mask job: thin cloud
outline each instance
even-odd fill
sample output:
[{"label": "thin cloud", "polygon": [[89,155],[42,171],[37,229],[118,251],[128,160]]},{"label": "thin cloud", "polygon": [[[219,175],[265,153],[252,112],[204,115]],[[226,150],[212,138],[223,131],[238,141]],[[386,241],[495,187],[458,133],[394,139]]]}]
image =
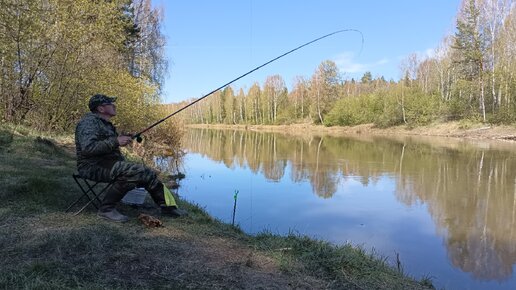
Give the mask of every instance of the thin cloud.
[{"label": "thin cloud", "polygon": [[385,58],[383,59],[382,59],[379,61],[373,64],[373,66],[377,67],[378,66],[379,66],[389,63],[389,60]]},{"label": "thin cloud", "polygon": [[367,71],[373,71],[377,68],[384,65],[388,64],[389,60],[386,58],[380,60],[372,63],[358,63],[354,61],[354,54],[351,52],[343,52],[335,57],[334,60],[335,63],[341,72],[353,74],[358,73],[363,73]]},{"label": "thin cloud", "polygon": [[416,55],[418,60],[420,61],[428,59],[435,58],[437,54],[435,48],[427,48],[426,50],[422,51],[416,51],[411,53],[407,55],[402,55],[397,58],[399,62],[406,60],[409,56],[414,54]]}]

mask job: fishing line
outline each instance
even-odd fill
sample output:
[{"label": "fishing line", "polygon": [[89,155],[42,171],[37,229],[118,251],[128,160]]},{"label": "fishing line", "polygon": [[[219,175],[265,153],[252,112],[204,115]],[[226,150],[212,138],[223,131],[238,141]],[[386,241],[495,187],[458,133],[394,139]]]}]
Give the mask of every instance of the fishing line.
[{"label": "fishing line", "polygon": [[[251,174],[250,177],[250,217],[247,219],[250,219],[250,231],[252,234],[253,230],[253,175],[255,174]],[[253,57],[253,17],[253,0],[250,1],[251,5],[251,9],[250,10],[251,16],[250,31],[251,29],[250,35],[251,39],[250,52],[250,63],[252,63]]]},{"label": "fishing line", "polygon": [[141,135],[151,129],[173,116],[202,100],[240,79],[262,68],[275,61],[304,47],[328,37],[337,34],[345,32],[356,32],[360,34],[361,38],[361,45],[360,54],[363,47],[364,42],[364,38],[362,32],[358,30],[354,29],[344,29],[342,30],[338,30],[331,33],[327,34],[305,43],[270,60],[261,65],[260,65],[249,71],[228,82],[213,90],[207,94],[193,101],[187,105],[181,108],[160,120],[151,125],[143,130],[133,135],[132,138],[137,140],[138,142],[142,141]]}]

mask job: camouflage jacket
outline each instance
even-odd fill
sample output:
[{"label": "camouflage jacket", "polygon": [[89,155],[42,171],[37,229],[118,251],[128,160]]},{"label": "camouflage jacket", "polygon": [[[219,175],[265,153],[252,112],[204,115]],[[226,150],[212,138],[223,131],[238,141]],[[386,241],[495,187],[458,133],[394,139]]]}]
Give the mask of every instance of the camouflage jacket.
[{"label": "camouflage jacket", "polygon": [[[118,135],[116,129],[112,123],[103,119],[95,113],[87,113],[79,122],[76,127],[75,135],[75,139],[77,159],[77,166],[79,173],[86,173],[101,167],[110,170],[116,161],[123,161],[124,158],[119,149],[119,144],[117,139]],[[85,174],[87,177],[89,174]]]}]

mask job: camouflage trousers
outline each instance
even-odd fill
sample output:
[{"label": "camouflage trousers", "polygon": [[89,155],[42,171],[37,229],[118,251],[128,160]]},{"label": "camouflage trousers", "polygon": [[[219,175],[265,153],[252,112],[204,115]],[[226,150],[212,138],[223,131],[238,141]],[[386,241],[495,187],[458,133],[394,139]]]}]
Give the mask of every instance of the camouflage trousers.
[{"label": "camouflage trousers", "polygon": [[89,168],[84,176],[90,176],[95,180],[101,180],[103,181],[116,180],[107,191],[101,205],[100,211],[107,211],[115,207],[118,202],[124,197],[127,192],[137,187],[144,187],[150,194],[152,198],[157,205],[165,205],[164,190],[163,184],[159,180],[156,173],[151,169],[143,165],[124,161],[116,161],[111,169],[100,167],[93,167]]}]

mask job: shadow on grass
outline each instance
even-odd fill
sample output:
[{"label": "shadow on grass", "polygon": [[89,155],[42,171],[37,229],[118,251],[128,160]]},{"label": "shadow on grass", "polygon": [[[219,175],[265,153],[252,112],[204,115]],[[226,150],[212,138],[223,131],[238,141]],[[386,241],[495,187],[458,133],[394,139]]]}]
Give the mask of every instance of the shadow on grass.
[{"label": "shadow on grass", "polygon": [[70,177],[70,187],[64,188],[59,178],[38,175],[40,176],[19,176],[13,180],[6,182],[3,188],[0,192],[0,198],[4,203],[17,210],[20,215],[24,213],[31,214],[41,212],[45,212],[49,210],[63,210],[73,199],[69,191],[71,186],[73,188],[72,180]]},{"label": "shadow on grass", "polygon": [[9,131],[4,129],[0,129],[0,150],[9,147],[13,140],[13,136],[12,132]]},{"label": "shadow on grass", "polygon": [[[30,233],[21,231],[16,234],[6,235],[0,239],[5,264],[0,270],[0,288],[5,289],[65,289],[76,288],[99,289],[125,289],[143,287],[157,287],[161,285],[180,287],[182,282],[171,277],[160,277],[156,275],[165,272],[170,273],[170,268],[177,268],[172,257],[177,257],[179,253],[170,240],[164,237],[153,237],[151,242],[140,234],[132,235],[121,227],[114,225],[99,223],[80,228],[69,228],[43,230]],[[170,255],[169,259],[158,258],[164,254]]]}]

